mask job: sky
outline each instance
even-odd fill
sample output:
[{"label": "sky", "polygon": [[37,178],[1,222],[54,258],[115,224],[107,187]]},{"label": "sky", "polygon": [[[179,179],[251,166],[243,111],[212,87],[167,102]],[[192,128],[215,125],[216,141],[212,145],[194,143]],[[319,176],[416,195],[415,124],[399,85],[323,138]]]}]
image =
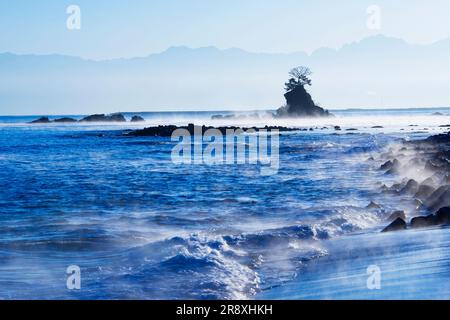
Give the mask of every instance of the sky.
[{"label": "sky", "polygon": [[[128,58],[147,55],[163,51],[172,46],[185,46],[192,47],[215,46],[219,48],[239,48],[252,52],[271,52],[284,53],[302,51],[311,52],[322,47],[338,48],[344,45],[375,34],[382,34],[403,39],[411,43],[427,44],[450,37],[450,1],[446,0],[307,0],[158,0],[13,0],[0,0],[0,52],[10,52],[24,54],[63,54],[98,60],[116,58]],[[66,26],[67,15],[66,10],[69,5],[78,5],[81,11],[81,30],[68,30]],[[369,29],[366,24],[368,17],[367,10],[370,5],[377,5],[381,11],[380,29]]]},{"label": "sky", "polygon": [[[279,107],[283,102],[283,86],[289,69],[303,63],[313,69],[313,86],[309,89],[316,101],[328,109],[378,107],[428,107],[449,106],[450,63],[448,57],[450,50],[450,0],[155,0],[0,0],[0,53],[51,55],[37,58],[30,56],[15,59],[6,54],[0,55],[0,114],[85,114],[118,111],[221,110],[267,109]],[[72,29],[66,27],[73,17],[67,8],[76,6],[80,11],[80,28]],[[110,59],[145,57],[161,52],[165,53],[144,59],[105,62]],[[103,62],[82,61],[58,57],[53,54],[72,56]],[[278,53],[278,55],[252,55],[227,48],[237,48],[254,53]],[[284,55],[296,52],[308,52],[309,56],[301,54]],[[403,41],[425,47],[406,45]],[[180,47],[207,49],[186,50]],[[179,48],[165,52],[171,46]],[[344,49],[335,51],[320,48]]]}]

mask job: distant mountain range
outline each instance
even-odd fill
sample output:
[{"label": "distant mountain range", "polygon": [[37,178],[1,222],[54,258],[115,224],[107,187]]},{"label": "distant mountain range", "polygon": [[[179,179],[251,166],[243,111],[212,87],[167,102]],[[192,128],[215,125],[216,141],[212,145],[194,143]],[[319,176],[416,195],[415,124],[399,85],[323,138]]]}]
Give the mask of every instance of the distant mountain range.
[{"label": "distant mountain range", "polygon": [[313,85],[309,90],[317,103],[326,108],[439,107],[450,106],[450,39],[427,45],[413,45],[399,39],[382,36],[374,36],[345,46],[337,50],[325,48],[316,51],[310,55],[301,52],[288,54],[251,53],[238,49],[220,50],[214,47],[195,48],[173,47],[161,53],[140,58],[97,61],[58,55],[19,55],[8,53],[0,54],[0,114],[89,114],[97,112],[131,111],[208,110],[237,110],[276,109],[284,103],[283,89],[289,68],[301,65],[309,66],[313,72]]}]

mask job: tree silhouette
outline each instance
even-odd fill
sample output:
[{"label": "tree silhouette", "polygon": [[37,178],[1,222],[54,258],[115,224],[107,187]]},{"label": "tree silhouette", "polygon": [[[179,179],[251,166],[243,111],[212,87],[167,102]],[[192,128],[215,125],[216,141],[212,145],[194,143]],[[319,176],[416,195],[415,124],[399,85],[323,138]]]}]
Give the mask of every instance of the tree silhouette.
[{"label": "tree silhouette", "polygon": [[306,67],[302,66],[294,68],[288,74],[292,77],[285,84],[285,88],[287,92],[291,91],[300,86],[305,87],[303,86],[307,85],[311,86],[311,80],[309,77],[312,73],[310,69]]}]

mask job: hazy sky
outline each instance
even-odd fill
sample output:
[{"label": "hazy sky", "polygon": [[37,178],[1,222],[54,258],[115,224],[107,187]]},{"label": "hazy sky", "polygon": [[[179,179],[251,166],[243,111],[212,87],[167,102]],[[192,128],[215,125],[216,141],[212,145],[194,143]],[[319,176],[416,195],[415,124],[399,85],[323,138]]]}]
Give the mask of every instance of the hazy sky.
[{"label": "hazy sky", "polygon": [[[236,47],[255,52],[276,52],[311,51],[320,47],[336,47],[378,33],[401,38],[413,43],[430,43],[450,36],[450,1],[446,0],[307,0],[159,0],[15,0],[0,0],[0,52],[29,53],[43,54],[48,53],[59,53],[97,59],[143,56],[164,50],[171,46],[185,45],[190,47],[215,46],[222,48]],[[69,31],[66,27],[66,7],[76,3],[81,9],[81,30]],[[371,5],[378,5],[381,9],[381,31],[371,30],[366,27],[367,15],[366,10]]]}]

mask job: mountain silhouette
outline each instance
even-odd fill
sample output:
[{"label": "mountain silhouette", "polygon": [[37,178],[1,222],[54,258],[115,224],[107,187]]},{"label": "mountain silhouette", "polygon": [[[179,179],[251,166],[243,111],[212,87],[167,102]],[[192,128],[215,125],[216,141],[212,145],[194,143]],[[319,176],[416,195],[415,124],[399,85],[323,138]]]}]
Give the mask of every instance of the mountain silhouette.
[{"label": "mountain silhouette", "polygon": [[59,55],[18,55],[10,53],[0,54],[0,113],[33,114],[85,114],[143,110],[233,110],[276,109],[282,104],[283,85],[287,72],[294,66],[307,64],[313,71],[313,86],[309,90],[316,103],[330,108],[393,107],[430,107],[449,106],[450,100],[448,85],[450,81],[450,38],[428,45],[413,45],[399,39],[382,36],[375,36],[346,45],[339,49],[322,48],[309,55],[301,52],[287,54],[251,53],[237,48],[222,50],[212,47],[197,48],[173,47],[163,52],[138,58],[97,61]]}]

